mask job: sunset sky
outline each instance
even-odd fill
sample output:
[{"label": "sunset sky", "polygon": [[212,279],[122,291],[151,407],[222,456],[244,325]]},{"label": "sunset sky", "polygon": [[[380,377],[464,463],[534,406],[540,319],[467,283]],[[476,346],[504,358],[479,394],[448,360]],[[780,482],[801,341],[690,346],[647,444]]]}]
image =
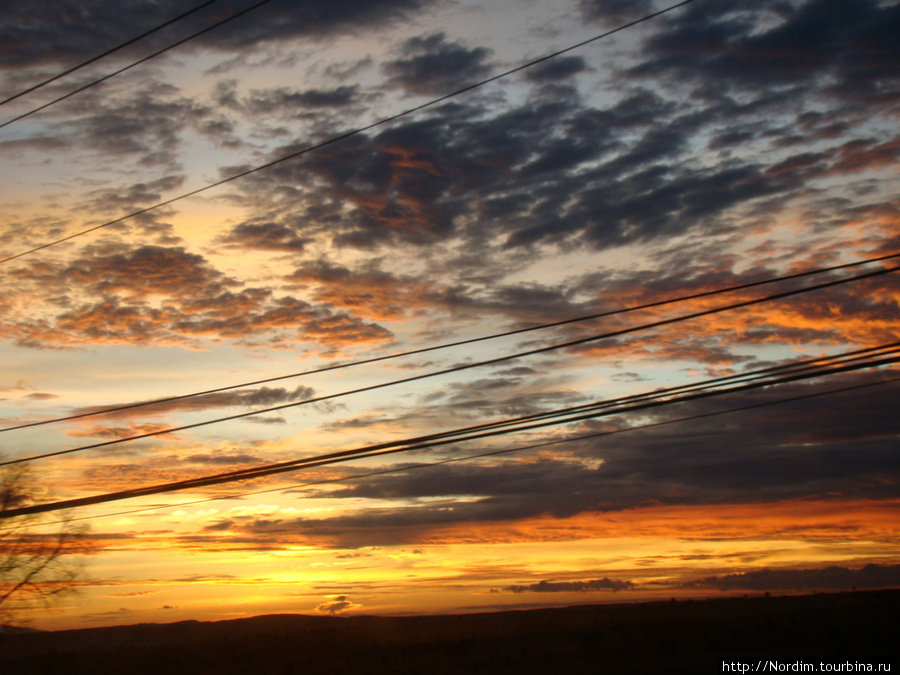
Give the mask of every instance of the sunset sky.
[{"label": "sunset sky", "polygon": [[[190,197],[0,264],[0,424],[2,428],[314,370],[900,252],[900,3],[893,0],[696,0],[682,7],[428,108]],[[900,368],[888,366],[529,431],[71,510],[68,515],[91,528],[82,592],[53,610],[22,608],[18,618],[51,629],[190,619],[210,620],[279,612],[405,614],[900,585],[900,421],[898,399]],[[273,0],[219,28],[0,130],[0,258],[7,258],[188,193],[423,104],[674,4],[643,0]],[[675,324],[356,394],[26,463],[40,501],[65,500],[298,459],[670,387],[900,340],[900,281],[891,274]],[[342,393],[895,265],[888,261],[853,270],[116,412],[0,433],[0,452],[9,461]],[[48,0],[9,5],[0,21],[0,98],[6,98],[181,13],[190,5],[172,0]],[[0,125],[252,4],[249,0],[223,0],[113,55],[0,107]],[[867,388],[465,461],[465,457],[861,385]]]}]

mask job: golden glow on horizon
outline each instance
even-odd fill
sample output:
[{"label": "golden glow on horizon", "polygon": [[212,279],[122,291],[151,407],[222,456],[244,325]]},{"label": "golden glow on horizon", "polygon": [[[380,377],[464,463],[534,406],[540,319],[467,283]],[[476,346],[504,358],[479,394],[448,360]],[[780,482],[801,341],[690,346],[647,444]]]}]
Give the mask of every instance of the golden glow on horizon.
[{"label": "golden glow on horizon", "polygon": [[[709,596],[713,590],[689,586],[696,579],[763,568],[784,570],[831,565],[859,567],[870,562],[897,564],[900,560],[893,546],[900,531],[899,502],[834,500],[708,507],[647,507],[606,514],[587,514],[559,521],[549,518],[481,525],[465,532],[445,530],[411,545],[335,550],[292,544],[267,552],[228,550],[229,538],[190,551],[179,538],[166,542],[167,533],[150,534],[122,548],[117,545],[91,563],[92,578],[82,590],[86,607],[63,607],[53,615],[35,615],[41,626],[56,628],[189,618],[204,620],[286,611],[312,613],[332,595],[346,595],[364,613],[388,614],[500,608],[518,603],[603,602]],[[512,593],[504,588],[543,581],[583,581],[607,578],[635,584],[627,590],[556,594]],[[165,556],[165,577],[141,578],[141,569],[157,575],[159,554]],[[118,617],[117,609],[125,603],[129,608]]]}]

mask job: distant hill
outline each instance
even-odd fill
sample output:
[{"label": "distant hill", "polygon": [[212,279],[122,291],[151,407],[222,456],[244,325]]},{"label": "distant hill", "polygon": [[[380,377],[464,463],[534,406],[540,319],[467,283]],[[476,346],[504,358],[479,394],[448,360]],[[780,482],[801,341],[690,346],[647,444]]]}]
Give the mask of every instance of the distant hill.
[{"label": "distant hill", "polygon": [[14,626],[0,624],[0,634],[17,635],[30,633],[34,633],[43,632],[36,629],[26,627]]},{"label": "distant hill", "polygon": [[0,634],[0,674],[149,673],[205,675],[286,675],[363,672],[367,675],[517,674],[578,673],[723,673],[723,664],[773,661],[778,664],[819,663],[893,663],[899,668],[897,646],[900,633],[900,590],[889,590],[788,597],[762,597],[575,607],[464,615],[407,617],[274,615],[220,622],[191,621],[25,634]]}]

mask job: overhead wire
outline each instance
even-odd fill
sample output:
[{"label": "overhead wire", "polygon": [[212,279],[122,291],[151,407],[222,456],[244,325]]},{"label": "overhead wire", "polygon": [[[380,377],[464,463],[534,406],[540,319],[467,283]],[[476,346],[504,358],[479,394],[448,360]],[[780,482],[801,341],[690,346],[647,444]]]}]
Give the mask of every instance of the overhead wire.
[{"label": "overhead wire", "polygon": [[567,348],[574,347],[601,340],[674,324],[719,313],[772,301],[865,279],[872,278],[897,271],[898,267],[884,269],[778,293],[691,313],[572,340],[490,359],[458,365],[448,368],[335,393],[249,411],[189,424],[161,429],[116,439],[0,462],[0,466],[22,463],[116,445],[132,441],[201,427],[335,399],[458,372]]},{"label": "overhead wire", "polygon": [[[218,183],[208,186],[197,191],[183,196],[154,206],[116,220],[90,229],[83,232],[31,250],[4,260],[0,260],[0,264],[8,261],[50,246],[54,245],[63,241],[67,241],[75,236],[79,236],[98,229],[130,217],[134,216],[170,203],[194,194],[201,191],[215,187],[229,181],[257,171],[261,170],[279,162],[298,156],[300,153],[294,153],[294,154],[258,168],[252,170]],[[495,80],[522,69],[531,65],[534,65],[547,59],[566,52],[605,36],[623,29],[635,24],[671,10],[691,2],[693,0],[687,0],[684,2],[678,3],[678,4],[644,18],[621,27],[585,42],[548,56],[519,68],[496,77],[473,86],[446,96],[442,98],[430,103],[411,110],[404,114],[418,110],[428,105],[432,105],[445,99],[481,85]],[[809,290],[815,290],[818,288],[823,288],[845,282],[859,279],[895,271],[895,270],[900,268],[892,268],[887,270],[883,270],[876,273],[855,277],[810,288],[796,291],[791,291],[784,294],[777,294],[768,298],[754,300],[747,303],[740,303],[732,307],[715,309],[714,311],[724,311],[731,308],[743,306],[747,306],[747,304],[752,304],[779,297],[786,297],[801,292],[806,292]],[[121,410],[133,407],[137,407],[145,405],[149,405],[163,401],[171,401],[201,395],[204,393],[211,393],[219,391],[257,384],[274,381],[278,379],[285,379],[289,377],[296,377],[300,374],[294,374],[292,375],[288,375],[241,385],[235,385],[210,391],[176,397],[171,397],[167,399],[162,399],[155,401],[146,402],[110,409],[106,412]],[[851,358],[848,358],[842,367],[844,369],[835,371],[836,372],[845,372],[849,370],[854,370],[866,367],[875,367],[896,362],[897,358],[884,358],[874,361],[864,361],[864,356],[855,356]],[[747,407],[743,407],[724,411],[718,411],[714,413],[709,413],[705,415],[693,416],[676,420],[672,420],[648,425],[641,425],[638,427],[630,427],[625,429],[608,432],[604,432],[599,434],[594,434],[583,437],[584,438],[589,438],[598,435],[605,435],[613,433],[621,433],[625,431],[634,430],[641,428],[656,426],[663,424],[669,424],[687,420],[717,414],[724,414],[730,412],[747,409]],[[532,330],[536,330],[540,328],[556,326],[583,320],[590,318],[596,318],[625,311],[633,311],[638,308],[629,308],[625,310],[619,310],[609,313],[610,314],[604,313],[584,318],[584,317],[577,318],[551,324],[547,324],[539,327],[532,327],[509,332],[502,334],[498,336],[511,335]],[[477,457],[484,457],[495,454],[499,454],[505,452],[512,452],[523,449],[519,448],[517,449],[507,449],[500,451],[495,451],[490,453],[486,453],[468,458],[456,458],[436,463],[421,465],[418,466],[421,468],[456,461],[460,461]],[[477,365],[482,365],[494,363],[501,361],[541,352],[551,349],[549,348],[539,350],[535,350],[516,355],[488,361],[473,365],[468,365],[461,368],[474,367]],[[804,370],[802,368],[798,363],[793,365],[799,369],[799,372],[793,373],[791,377],[794,379],[805,379],[803,378],[814,376],[809,374],[811,367]],[[313,400],[312,400],[289,404],[284,406],[280,406],[262,411],[257,411],[249,414],[260,414],[260,412],[267,412],[306,403],[315,402]],[[779,403],[793,400],[797,400],[823,394],[812,394],[807,396],[793,397],[794,398],[759,404],[750,407],[757,407],[760,405],[771,405],[775,403]],[[875,384],[881,384],[895,381],[894,379],[880,382],[864,385],[825,392],[825,394],[831,393],[835,393],[852,389],[860,388],[863,386],[872,386]],[[415,350],[401,354],[402,355],[406,355],[418,353],[422,353],[426,351],[431,351],[437,349],[445,348],[449,345],[441,345],[437,346],[419,350]],[[755,388],[761,386],[769,386],[773,384],[779,384],[783,382],[781,381],[773,383],[769,382],[754,382],[750,384],[745,384],[745,388]],[[326,144],[340,140],[356,133],[360,133],[380,124],[387,122],[383,121],[373,125],[346,135],[325,143]],[[467,343],[490,339],[496,336],[486,336],[488,337],[476,338],[469,341],[462,341],[458,343],[452,343],[448,346],[454,346],[457,344],[467,344]],[[361,454],[354,456],[354,458],[378,456],[385,454],[390,454],[387,452],[372,451],[371,455]],[[379,357],[375,359],[365,360],[358,363],[369,363],[396,357],[398,355],[389,355],[391,356]],[[580,340],[555,346],[556,349],[583,343],[584,340]],[[668,300],[657,303],[652,303],[641,308],[657,306],[661,304],[667,304],[676,300]],[[646,326],[648,328],[656,327],[660,325],[666,325],[672,321],[667,320]],[[675,319],[679,321],[698,316],[702,316],[706,314],[705,312]],[[241,416],[230,417],[219,420],[210,421],[202,424],[211,424],[220,421],[246,416],[247,415],[239,415]],[[73,416],[60,419],[74,419],[78,417],[86,416],[94,414],[102,414],[99,412],[95,412],[93,413],[87,413],[83,415]],[[401,382],[409,381],[422,378],[418,377],[405,380],[401,380],[383,385],[378,386],[387,386]],[[55,421],[61,421],[59,420],[49,420],[32,424],[24,425],[22,426],[35,426],[39,424],[46,424]],[[331,370],[340,367],[349,367],[345,364],[343,365],[335,366],[312,372],[322,372],[325,370]],[[735,288],[744,288],[761,283],[770,283],[770,281],[765,281],[748,285],[744,285]],[[389,452],[409,452],[408,448],[403,449],[393,449]],[[336,458],[328,456],[318,461],[329,461],[329,463],[334,463],[329,460]],[[237,478],[228,474],[233,480],[245,480],[250,479],[247,477]],[[568,423],[575,420],[567,419],[562,422],[555,421],[554,424]],[[191,428],[198,425],[190,425],[187,427],[181,427],[169,431],[180,430],[187,428]],[[705,293],[693,296],[688,296],[689,298],[698,297],[702,297],[712,293]],[[250,478],[263,476],[270,474],[263,473],[261,474],[253,474]],[[554,441],[547,444],[548,445],[552,445],[563,442],[571,442],[563,440],[564,441]],[[810,363],[821,359],[811,359],[804,362],[805,363]],[[123,443],[126,440],[134,440],[134,438],[142,438],[146,436],[140,436],[130,439],[123,439]],[[888,345],[882,346],[884,348],[895,346],[896,343]],[[448,371],[442,371],[436,374],[442,374],[445,372],[454,372],[455,369]],[[587,340],[600,339],[600,337],[595,336],[595,337],[585,339]],[[785,278],[792,278],[795,276],[801,276],[812,272],[796,275]],[[402,114],[393,118],[388,118],[389,122],[401,116]],[[703,397],[715,394],[707,393],[702,394]],[[860,353],[867,350],[858,350],[853,353]],[[892,351],[886,351],[885,354],[890,354],[895,353]],[[681,402],[682,399],[674,401],[670,401],[674,403]],[[460,442],[457,440],[445,441],[443,442]],[[610,337],[608,336],[622,333],[618,333],[602,336],[605,337]],[[79,449],[74,449],[65,452],[73,452]],[[99,447],[97,446],[89,446],[81,449],[88,449],[88,447]],[[664,405],[664,403],[657,403],[654,405]],[[700,396],[702,395],[696,393],[692,395]],[[523,429],[515,429],[512,431],[519,431]],[[433,376],[433,374],[428,374],[427,377]],[[0,430],[1,431],[5,431],[13,428]],[[314,149],[320,145],[306,150]],[[276,488],[279,490],[283,490],[285,488]],[[309,466],[317,466],[315,463]],[[177,489],[189,489],[187,487]],[[719,378],[722,379],[732,379],[730,378]],[[727,390],[727,393],[734,390]],[[55,509],[44,509],[47,510],[57,510]],[[757,376],[762,379],[762,375]],[[792,380],[782,380],[785,381],[794,381]],[[650,397],[649,393],[645,396]],[[539,447],[537,446],[527,446],[530,447]],[[890,258],[895,256],[886,256]],[[646,405],[644,402],[640,405]],[[23,428],[21,427],[12,427],[15,428]],[[862,263],[854,263],[858,265]],[[720,293],[724,291],[716,291]],[[339,394],[343,396],[347,394]],[[329,399],[333,397],[325,397]],[[169,433],[165,431],[161,433]],[[60,453],[52,453],[56,455]],[[20,461],[28,461],[27,459]],[[345,460],[337,460],[341,462]],[[67,507],[59,507],[63,509]],[[743,377],[741,376],[733,376],[736,377]],[[462,439],[465,440],[472,440],[470,439]],[[367,388],[362,390],[369,390]],[[841,356],[847,356],[846,354]],[[822,357],[823,359],[828,357]],[[550,413],[544,413],[548,415]],[[530,430],[532,427],[528,427]]]},{"label": "overhead wire", "polygon": [[[305,468],[311,468],[367,458],[433,448],[437,446],[482,439],[608,416],[641,411],[671,404],[697,400],[739,391],[745,391],[779,384],[868,368],[885,366],[900,362],[900,355],[797,374],[790,374],[774,380],[751,382],[725,390],[693,392],[674,398],[652,398],[611,408],[605,407],[602,401],[592,410],[570,412],[568,408],[556,411],[551,415],[544,413],[435,433],[401,441],[393,441],[347,450],[238,470],[146,488],[138,488],[136,496],[193,488],[258,478]],[[102,501],[112,501],[129,496],[111,498],[111,495],[103,495]],[[83,505],[75,502],[69,506]],[[132,490],[122,494],[130,495]]]},{"label": "overhead wire", "polygon": [[554,417],[564,414],[578,414],[590,411],[659,399],[677,394],[695,393],[723,387],[764,380],[775,375],[798,375],[802,377],[813,376],[824,369],[833,368],[861,362],[875,363],[875,359],[883,359],[878,364],[887,364],[895,362],[890,357],[900,353],[900,341],[874,347],[856,350],[840,354],[797,361],[738,374],[718,377],[697,382],[660,388],[646,392],[593,402],[507,420],[502,420],[479,425],[478,429],[487,428],[499,428],[519,423],[524,420],[532,421],[548,417]]},{"label": "overhead wire", "polygon": [[[0,130],[14,123],[46,109],[75,95],[104,82],[200,36],[236,19],[266,4],[272,0],[258,0],[255,4],[234,13],[196,32],[100,78],[92,81],[27,112],[12,118],[0,124]],[[30,253],[68,240],[75,237],[71,236],[47,245],[41,246],[26,253],[14,256],[5,260],[0,260],[3,263]],[[163,205],[159,204],[126,217],[126,218],[143,213]],[[100,227],[94,227],[84,233],[98,229]],[[120,218],[112,222],[119,222],[124,219]],[[112,224],[107,222],[102,227]]]},{"label": "overhead wire", "polygon": [[533,416],[522,416],[518,419],[522,424],[497,428],[497,423],[493,422],[417,437],[371,445],[211,475],[97,495],[21,507],[0,513],[0,519],[9,518],[93,505],[183,490],[203,488],[215,485],[248,480],[294,471],[332,465],[345,462],[432,448],[437,446],[482,439],[604,417],[658,408],[663,406],[705,399],[731,393],[748,391],[803,380],[889,365],[900,362],[900,355],[820,368],[737,385],[727,389],[693,392],[665,399],[641,401],[612,408],[570,414],[567,409],[561,410],[562,414],[550,419],[537,419]]},{"label": "overhead wire", "polygon": [[[264,164],[245,170],[204,186],[119,217],[1,259],[0,265],[71,240],[199,194],[339,142],[393,122],[431,107],[455,97],[487,85],[637,25],[689,4],[696,0],[682,0],[682,1],[560,50],[528,62],[524,64],[408,109],[404,111],[378,120],[374,122],[310,145]],[[264,0],[243,11],[244,13],[270,0]],[[0,125],[1,128],[15,120]]]},{"label": "overhead wire", "polygon": [[853,391],[900,382],[900,376],[870,382],[740,406],[677,418],[584,434],[532,444],[449,458],[440,461],[407,464],[397,467],[331,478],[324,478],[293,485],[227,494],[171,504],[145,506],[130,510],[73,517],[45,524],[49,525],[77,521],[123,516],[162,510],[180,508],[220,501],[242,499],[247,497],[276,492],[287,494],[298,489],[326,484],[348,482],[383,475],[388,475],[502,455],[626,433],[697,420],[770,406]]},{"label": "overhead wire", "polygon": [[740,308],[746,307],[887,274],[900,270],[896,266],[801,288],[781,292],[713,308],[572,340],[490,359],[458,365],[453,367],[307,399],[234,414],[209,420],[151,431],[126,437],[0,462],[0,466],[18,464],[121,444],[128,442],[202,427],[248,417],[326,401],[426,379],[558,350],[682,322]]},{"label": "overhead wire", "polygon": [[4,105],[75,72],[147,37],[159,31],[184,19],[202,9],[219,1],[220,0],[208,0],[162,23],[103,52],[23,90],[0,101],[0,106]]},{"label": "overhead wire", "polygon": [[166,403],[170,403],[237,389],[260,385],[374,363],[502,338],[602,318],[683,302],[794,279],[841,270],[900,257],[900,251],[849,263],[812,269],[790,274],[641,304],[518,329],[375,357],[341,363],[313,369],[179,395],[96,409],[65,416],[22,423],[0,429],[0,433],[97,416]]}]

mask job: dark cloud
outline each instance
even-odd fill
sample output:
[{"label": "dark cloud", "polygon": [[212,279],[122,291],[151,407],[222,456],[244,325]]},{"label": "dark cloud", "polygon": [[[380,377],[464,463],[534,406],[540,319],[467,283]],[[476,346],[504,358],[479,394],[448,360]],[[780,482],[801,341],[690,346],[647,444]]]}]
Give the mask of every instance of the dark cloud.
[{"label": "dark cloud", "polygon": [[286,418],[279,416],[268,416],[262,417],[258,416],[246,417],[245,421],[257,424],[270,425],[286,424]]},{"label": "dark cloud", "polygon": [[445,33],[438,33],[423,37],[415,37],[408,40],[401,46],[401,57],[387,62],[382,66],[391,84],[402,88],[411,93],[422,95],[440,95],[445,94],[486,78],[492,70],[486,61],[492,51],[483,47],[469,49],[456,42],[449,42]]},{"label": "dark cloud", "polygon": [[255,113],[263,113],[278,109],[283,112],[298,109],[340,108],[359,102],[358,87],[354,86],[343,86],[330,90],[316,89],[294,92],[279,90],[272,95],[267,96],[254,92],[249,103],[250,110]]},{"label": "dark cloud", "polygon": [[[201,395],[183,399],[157,403],[147,402],[137,402],[137,407],[109,414],[116,417],[127,417],[166,414],[176,412],[195,411],[226,407],[264,408],[286,403],[304,400],[315,396],[315,389],[301,385],[293,390],[282,388],[261,387],[257,389],[228,391]],[[103,406],[96,406],[77,410],[76,414],[94,412],[107,409]]]},{"label": "dark cloud", "polygon": [[345,85],[330,89],[291,90],[284,88],[265,90],[252,90],[247,96],[239,97],[234,89],[234,82],[219,84],[216,97],[219,104],[249,117],[270,116],[285,119],[307,116],[312,113],[321,112],[333,115],[337,110],[361,104],[363,100],[358,85]]},{"label": "dark cloud", "polygon": [[279,251],[287,253],[301,253],[310,240],[299,237],[295,231],[283,224],[271,223],[243,223],[237,226],[228,234],[220,239],[222,243],[238,248],[275,251]]},{"label": "dark cloud", "polygon": [[159,201],[159,191],[176,188],[184,180],[180,173],[179,152],[185,134],[193,130],[208,136],[212,134],[216,143],[227,145],[233,141],[228,124],[217,112],[180,95],[175,87],[157,82],[150,78],[134,90],[122,93],[117,89],[91,89],[41,114],[44,123],[23,137],[0,143],[5,153],[51,153],[57,158],[75,153],[81,161],[96,164],[101,157],[103,162],[113,162],[122,174],[133,166],[145,177],[149,169],[166,172],[162,178],[144,181],[124,190],[102,190],[89,195],[89,206],[109,209],[110,204],[96,203],[98,199],[112,199],[112,206],[127,206],[130,192],[138,204]]},{"label": "dark cloud", "polygon": [[530,585],[512,585],[503,589],[517,594],[526,592],[543,593],[559,593],[605,591],[614,591],[627,590],[634,587],[633,582],[626,580],[612,580],[607,578],[584,581],[554,582],[544,580]]},{"label": "dark cloud", "polygon": [[181,187],[184,183],[184,176],[168,176],[148,182],[137,183],[130,185],[123,189],[105,189],[91,192],[87,194],[89,202],[95,209],[99,207],[106,208],[113,206],[130,211],[138,207],[150,205],[163,200],[163,195]]},{"label": "dark cloud", "polygon": [[263,461],[257,456],[239,452],[216,452],[212,453],[196,454],[184,457],[182,461],[207,465],[259,464]]},{"label": "dark cloud", "polygon": [[[0,55],[0,67],[11,68],[38,65],[67,66],[92,56],[123,41],[123,37],[139,34],[185,11],[183,4],[169,0],[158,2],[142,0],[124,5],[106,0],[75,2],[68,0],[51,0],[38,7],[20,3],[3,6],[6,18],[0,31],[0,43],[8,46]],[[300,38],[311,40],[327,39],[339,31],[376,26],[388,21],[402,20],[414,14],[427,3],[417,0],[308,0],[302,3],[272,3],[193,41],[186,48],[201,46],[221,51],[243,52],[249,48]],[[248,3],[237,3],[229,0],[202,11],[175,27],[152,36],[141,43],[148,52],[151,46],[159,48],[246,7]],[[134,48],[118,58],[134,55]]]},{"label": "dark cloud", "polygon": [[319,40],[333,37],[336,33],[345,31],[370,30],[390,22],[404,21],[433,2],[429,0],[307,0],[302,3],[273,3],[257,13],[253,20],[226,27],[204,44],[216,49],[234,51],[243,51],[249,47],[301,38],[307,40]]},{"label": "dark cloud", "polygon": [[71,284],[79,284],[97,296],[109,296],[112,292],[141,298],[153,295],[199,297],[209,294],[210,289],[220,292],[238,283],[215,270],[199,255],[191,253],[180,247],[144,246],[125,252],[79,259],[71,263],[61,274],[63,280]]},{"label": "dark cloud", "polygon": [[[890,32],[899,10],[867,0],[847,12],[847,0],[818,0],[794,4],[771,0],[752,13],[733,3],[714,2],[691,5],[657,20],[658,29],[643,36],[644,59],[627,77],[609,84],[611,103],[596,108],[575,94],[565,100],[532,96],[528,105],[512,111],[464,98],[365,138],[358,136],[243,181],[245,198],[255,214],[222,237],[229,245],[295,253],[320,242],[375,251],[384,246],[411,244],[423,247],[458,238],[481,251],[501,238],[509,249],[543,246],[606,248],[655,241],[675,234],[721,232],[737,211],[773,198],[785,201],[814,187],[814,181],[897,164],[897,139],[886,134],[861,136],[863,114],[820,104],[855,83],[874,82],[868,95],[889,101],[898,91],[889,63],[897,61]],[[127,96],[81,103],[82,118],[68,123],[72,138],[130,155],[147,164],[173,155],[183,129],[227,124],[217,111],[187,100],[160,84]],[[486,50],[466,48],[442,33],[408,39],[397,59],[384,65],[393,82],[414,91],[447,91],[463,80],[488,73]],[[221,82],[215,104],[243,115],[302,114],[353,107],[367,96],[361,85],[255,91],[241,98],[230,84]],[[525,72],[527,83],[555,82],[589,67],[585,56],[566,56]],[[345,28],[357,20],[403,15],[420,7],[414,3],[346,3]],[[644,3],[584,2],[580,6],[588,17],[604,20],[646,10]],[[105,197],[141,203],[162,192],[149,181]],[[339,26],[337,9],[323,6],[309,18],[310,25]],[[697,86],[690,98],[655,84],[654,77]],[[788,149],[812,139],[835,141],[833,148]],[[755,151],[779,147],[786,152],[737,156],[734,150],[750,144]],[[297,149],[296,143],[271,152],[275,158]],[[274,36],[293,25],[284,15]],[[100,3],[82,11],[114,11]],[[717,152],[698,157],[697,149],[705,146]]]},{"label": "dark cloud", "polygon": [[[145,175],[148,168],[158,168],[171,172],[181,169],[178,159],[183,136],[187,132],[193,130],[214,138],[226,145],[231,141],[229,124],[217,112],[181,95],[174,86],[157,82],[150,78],[148,83],[143,83],[134,90],[120,92],[116,89],[95,88],[85,92],[50,110],[45,115],[60,113],[61,117],[48,121],[56,137],[63,139],[69,149],[86,152],[95,161],[98,156],[115,158],[119,162],[126,158],[132,158]],[[39,131],[38,142],[42,138]]]},{"label": "dark cloud", "polygon": [[137,423],[124,426],[94,425],[85,429],[79,429],[68,432],[67,436],[74,437],[93,437],[107,439],[120,439],[132,437],[137,435],[152,434],[167,428],[168,425],[152,423]]},{"label": "dark cloud", "polygon": [[613,28],[651,13],[654,10],[652,0],[579,0],[579,7],[584,17],[591,21],[600,21],[605,27]]},{"label": "dark cloud", "polygon": [[858,569],[834,566],[817,569],[767,569],[741,573],[707,577],[688,584],[688,587],[715,588],[720,590],[783,591],[839,590],[895,587],[900,586],[900,565],[889,565],[870,564]]},{"label": "dark cloud", "polygon": [[[279,184],[316,186],[314,199],[280,212],[275,221],[304,223],[302,237],[328,236],[336,245],[372,248],[393,242],[424,245],[456,235],[483,237],[501,224],[514,230],[530,211],[538,218],[564,200],[562,192],[568,190],[566,200],[581,190],[578,185],[567,183],[566,173],[611,149],[613,128],[572,121],[572,131],[565,137],[547,133],[549,129],[566,127],[570,114],[579,110],[549,102],[483,120],[476,109],[458,105],[444,107],[429,118],[409,122],[379,133],[369,140],[356,138],[310,156],[302,162],[278,165],[269,177],[248,180],[247,191],[259,200],[260,188],[267,194]],[[454,224],[475,217],[481,221],[477,231],[462,231]],[[289,146],[276,151],[277,156],[292,152],[296,148]],[[512,193],[499,200],[497,191]],[[347,205],[339,218],[339,204]]]},{"label": "dark cloud", "polygon": [[[644,63],[633,70],[633,74],[674,77],[687,81],[702,82],[704,88],[739,91],[754,88],[764,89],[793,83],[810,85],[825,80],[821,92],[829,91],[843,100],[878,102],[893,105],[897,99],[898,74],[892,66],[900,55],[896,42],[887,37],[900,29],[900,7],[871,0],[816,0],[794,4],[773,0],[755,4],[755,16],[747,15],[741,5],[727,2],[705,3],[701,6],[693,5],[665,17],[666,28],[646,42]],[[753,30],[757,12],[766,10],[777,19],[775,24],[757,32]]]},{"label": "dark cloud", "polygon": [[549,82],[553,83],[562,80],[570,78],[577,74],[588,70],[589,68],[585,60],[579,56],[564,56],[545,62],[525,71],[525,77],[532,82]]},{"label": "dark cloud", "polygon": [[[418,468],[400,464],[391,467],[391,473],[367,477],[352,485],[320,494],[305,493],[306,498],[397,500],[402,506],[369,508],[331,518],[274,519],[245,522],[233,527],[244,534],[273,541],[316,541],[349,548],[368,546],[423,543],[436,530],[464,523],[513,521],[548,515],[561,519],[587,512],[617,511],[648,504],[665,505],[743,504],[810,499],[878,500],[900,498],[900,464],[894,450],[900,430],[884,388],[875,387],[837,396],[826,396],[780,405],[763,406],[737,413],[559,445],[556,451],[567,454],[481,465],[457,463]],[[718,410],[759,404],[867,380],[862,376],[835,378],[827,385],[783,385],[771,391],[728,395],[721,402],[714,399],[681,404],[649,421],[706,414]],[[578,433],[625,428],[624,422],[586,424]],[[513,448],[522,443],[512,435],[503,447]],[[466,444],[465,454],[479,452],[478,444]],[[834,536],[842,536],[840,524],[835,525]]]},{"label": "dark cloud", "polygon": [[[723,149],[745,138],[764,144],[758,115],[773,112],[774,102],[736,112],[733,103],[694,101],[692,110],[647,89],[629,87],[623,100],[603,110],[575,101],[536,100],[530,107],[488,115],[476,105],[457,103],[435,110],[426,118],[400,123],[367,139],[355,138],[299,162],[276,166],[270,179],[246,189],[272,191],[277,184],[315,186],[314,199],[274,214],[272,220],[285,228],[303,223],[296,236],[304,240],[325,237],[334,244],[376,250],[381,246],[410,244],[423,246],[459,238],[481,248],[502,236],[509,248],[548,244],[605,248],[648,242],[688,232],[699,233],[727,228],[736,211],[775,197],[785,201],[811,187],[812,181],[895,165],[898,157],[894,137],[866,137],[848,140],[824,154],[819,150],[795,157],[775,154],[769,164],[725,155],[695,156],[696,143],[731,117],[754,117],[704,141]],[[848,127],[826,123],[832,137],[846,136]],[[287,145],[275,154],[283,155],[296,149]],[[342,217],[338,215],[339,203],[346,207]]]}]

